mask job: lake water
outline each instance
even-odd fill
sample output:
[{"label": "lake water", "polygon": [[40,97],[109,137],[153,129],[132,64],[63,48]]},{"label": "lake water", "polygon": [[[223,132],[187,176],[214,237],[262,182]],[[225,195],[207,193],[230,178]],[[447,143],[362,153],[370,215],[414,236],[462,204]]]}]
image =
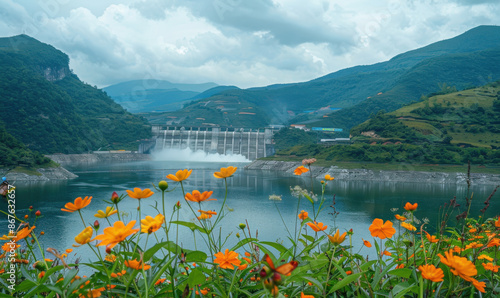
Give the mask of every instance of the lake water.
[{"label": "lake water", "polygon": [[[76,197],[93,196],[92,203],[82,211],[84,219],[87,223],[93,223],[96,219],[94,215],[98,209],[104,210],[107,205],[102,199],[109,200],[113,191],[124,194],[126,189],[141,188],[152,188],[152,183],[156,185],[161,180],[167,180],[165,176],[183,168],[193,169],[192,174],[184,185],[187,192],[197,189],[202,192],[208,190],[214,191],[212,197],[219,200],[203,203],[203,208],[218,211],[224,197],[224,180],[213,178],[213,172],[230,165],[238,166],[238,170],[233,177],[228,179],[229,189],[227,204],[233,211],[227,213],[221,224],[223,237],[230,233],[227,246],[229,248],[237,242],[238,224],[247,221],[253,233],[258,230],[259,239],[268,241],[285,240],[287,236],[283,223],[275,207],[279,208],[285,222],[292,228],[296,218],[297,199],[290,194],[290,188],[297,185],[308,189],[311,181],[306,177],[293,176],[279,172],[248,170],[242,168],[248,163],[170,161],[172,160],[81,165],[68,167],[80,177],[67,181],[24,183],[16,182],[16,213],[20,217],[27,213],[29,206],[41,211],[43,216],[36,224],[38,233],[43,230],[46,234],[40,238],[45,248],[52,247],[61,251],[75,244],[74,237],[84,228],[78,213],[69,213],[61,211],[66,202],[73,202]],[[333,228],[335,222],[341,231],[354,229],[353,245],[361,248],[362,238],[372,240],[368,228],[375,217],[395,221],[391,208],[399,208],[398,214],[404,211],[402,207],[407,201],[420,204],[415,215],[419,218],[429,218],[431,230],[437,222],[439,208],[455,196],[459,204],[465,206],[466,185],[454,185],[378,182],[354,182],[333,180],[326,185],[327,206],[331,206],[334,193],[336,200],[335,208],[339,213],[335,221],[331,213],[333,208],[327,207],[317,220]],[[171,212],[173,206],[177,201],[181,202],[180,220],[193,221],[194,217],[182,196],[182,190],[178,187],[167,195],[167,213]],[[474,195],[471,213],[478,215],[484,201],[493,190],[492,186],[475,186],[471,189]],[[161,209],[161,194],[156,192],[152,197],[142,200],[142,217],[149,215],[154,216],[158,213],[151,207],[156,201]],[[120,204],[120,211],[130,212],[129,220],[137,218],[137,200],[126,197]],[[192,231],[181,226],[179,238],[182,246],[193,250]],[[487,216],[498,215],[500,208],[500,191],[491,199],[491,205],[487,212]],[[75,248],[76,255],[86,261],[90,257],[88,247]],[[0,233],[6,234],[8,225],[3,215],[0,220]],[[312,208],[309,202],[303,198],[300,208],[312,213]],[[269,194],[282,195],[282,201],[269,201]],[[319,181],[315,181],[314,189],[319,191],[321,186]],[[101,230],[109,224],[100,218]],[[178,183],[169,182],[170,189],[174,188]],[[366,249],[362,253],[370,254]]]}]

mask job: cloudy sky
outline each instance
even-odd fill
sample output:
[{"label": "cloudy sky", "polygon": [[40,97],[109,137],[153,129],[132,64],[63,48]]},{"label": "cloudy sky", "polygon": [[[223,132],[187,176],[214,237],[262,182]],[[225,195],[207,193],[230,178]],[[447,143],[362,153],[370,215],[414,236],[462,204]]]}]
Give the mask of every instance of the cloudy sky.
[{"label": "cloudy sky", "polygon": [[178,83],[195,83],[212,82],[225,85],[236,85],[243,88],[273,84],[306,81],[348,67],[385,61],[400,53],[458,35],[478,25],[500,25],[500,4],[498,0],[352,0],[348,1],[260,0],[102,0],[98,1],[68,0],[0,0],[0,36],[11,36],[24,33],[50,44],[70,55],[70,68],[85,82],[100,87],[132,79],[163,79]]}]

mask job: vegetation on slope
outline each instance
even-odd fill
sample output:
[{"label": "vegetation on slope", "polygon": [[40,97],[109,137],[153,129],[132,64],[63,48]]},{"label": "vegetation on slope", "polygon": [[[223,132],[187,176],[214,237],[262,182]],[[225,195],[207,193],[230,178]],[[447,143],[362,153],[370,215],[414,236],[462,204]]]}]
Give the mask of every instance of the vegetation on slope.
[{"label": "vegetation on slope", "polygon": [[146,121],[130,114],[99,90],[83,83],[69,71],[68,56],[54,48],[22,34],[21,36],[0,39],[0,105],[2,109],[1,121],[10,134],[29,148],[44,153],[80,153],[101,148],[112,149],[136,149],[140,139],[149,138],[150,128]]}]

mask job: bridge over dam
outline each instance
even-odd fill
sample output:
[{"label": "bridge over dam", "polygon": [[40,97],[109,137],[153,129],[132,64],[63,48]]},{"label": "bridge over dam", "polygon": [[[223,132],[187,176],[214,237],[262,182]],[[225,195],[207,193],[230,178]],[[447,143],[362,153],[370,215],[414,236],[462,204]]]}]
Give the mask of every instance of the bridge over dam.
[{"label": "bridge over dam", "polygon": [[273,138],[273,134],[278,130],[271,128],[252,129],[248,128],[235,128],[229,127],[225,128],[217,127],[188,127],[166,126],[152,126],[152,133],[156,141],[154,150],[157,151],[165,149],[184,149],[188,148],[194,151],[201,150],[208,153],[231,154],[239,154],[245,156],[248,160],[253,160],[275,154]]}]

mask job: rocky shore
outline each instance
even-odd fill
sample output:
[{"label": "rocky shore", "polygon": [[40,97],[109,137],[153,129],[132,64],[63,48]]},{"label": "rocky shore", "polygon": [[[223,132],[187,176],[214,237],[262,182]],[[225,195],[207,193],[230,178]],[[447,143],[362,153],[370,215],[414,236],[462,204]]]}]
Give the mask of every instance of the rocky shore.
[{"label": "rocky shore", "polygon": [[[363,169],[343,169],[336,166],[326,167],[320,167],[312,166],[313,176],[320,180],[327,174],[333,176],[336,180],[345,181],[369,181],[392,182],[404,182],[454,184],[466,184],[467,177],[466,173],[421,172],[415,171],[378,171]],[[292,175],[295,168],[302,164],[299,162],[274,161],[264,160],[256,160],[245,167],[245,169],[258,170],[268,170],[288,172]],[[472,184],[485,185],[500,185],[500,174],[489,174],[471,173],[471,180]]]},{"label": "rocky shore", "polygon": [[20,171],[8,171],[0,169],[0,173],[7,178],[7,181],[14,183],[18,181],[38,181],[61,180],[65,180],[77,178],[78,176],[72,173],[64,168],[60,166],[58,167],[42,168],[36,169],[37,174],[30,174]]},{"label": "rocky shore", "polygon": [[148,160],[151,158],[149,154],[133,153],[93,153],[89,154],[61,154],[45,155],[54,161],[62,165],[74,164],[89,163],[95,163],[113,161],[127,161]]}]

